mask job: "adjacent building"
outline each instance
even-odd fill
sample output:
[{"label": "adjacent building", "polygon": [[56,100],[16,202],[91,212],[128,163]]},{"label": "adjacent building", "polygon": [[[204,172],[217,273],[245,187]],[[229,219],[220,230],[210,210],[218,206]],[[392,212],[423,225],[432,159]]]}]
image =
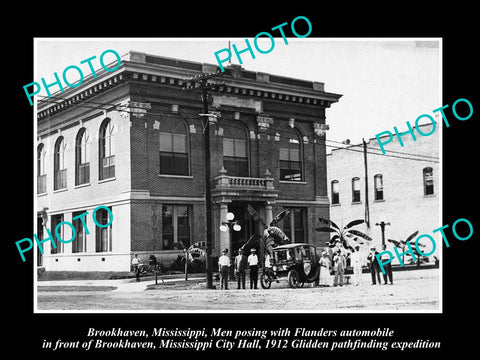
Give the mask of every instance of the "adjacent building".
[{"label": "adjacent building", "polygon": [[[431,232],[443,225],[440,218],[441,212],[441,194],[439,127],[437,123],[436,130],[429,136],[421,136],[415,128],[416,142],[410,134],[402,135],[403,148],[395,135],[392,142],[385,145],[386,155],[382,154],[376,138],[368,139],[365,145],[349,145],[339,149],[333,149],[327,157],[328,191],[331,204],[330,219],[340,226],[345,226],[349,222],[356,219],[364,219],[368,222],[355,228],[366,233],[373,238],[372,244],[380,251],[382,242],[381,222],[388,223],[385,227],[385,241],[389,250],[393,252],[393,244],[387,239],[404,240],[417,230],[421,234],[429,234],[437,240],[437,245],[442,243],[441,236]],[[421,125],[421,132],[428,135],[432,130],[432,124]],[[428,253],[432,247],[427,240],[422,242],[426,247],[423,253]],[[363,251],[369,251],[369,245],[365,244]],[[438,251],[431,255],[439,258]],[[382,142],[386,142],[386,138],[382,138]]]},{"label": "adjacent building", "polygon": [[[81,86],[67,89],[55,97],[39,102],[37,110],[37,235],[45,240],[49,228],[54,240],[44,242],[44,254],[38,256],[38,262],[48,270],[128,271],[134,252],[145,262],[151,253],[167,264],[192,243],[205,240],[205,186],[211,187],[213,214],[213,254],[218,255],[221,249],[227,247],[233,252],[253,234],[263,232],[263,224],[269,222],[275,214],[289,207],[293,211],[282,222],[281,226],[293,242],[308,242],[320,247],[329,237],[315,231],[319,217],[329,218],[329,208],[325,138],[326,110],[342,96],[326,92],[323,83],[249,71],[234,65],[227,67],[223,75],[211,80],[220,84],[208,94],[210,116],[205,116],[200,89],[185,89],[186,79],[218,71],[218,66],[134,52],[129,52],[115,72],[97,71],[97,78],[85,78]],[[210,182],[205,184],[204,121],[210,120]],[[242,230],[222,233],[219,228],[229,212],[233,212]],[[74,241],[63,243],[55,236],[55,228],[62,239],[71,239],[73,230],[63,222],[72,223],[76,233]]]}]

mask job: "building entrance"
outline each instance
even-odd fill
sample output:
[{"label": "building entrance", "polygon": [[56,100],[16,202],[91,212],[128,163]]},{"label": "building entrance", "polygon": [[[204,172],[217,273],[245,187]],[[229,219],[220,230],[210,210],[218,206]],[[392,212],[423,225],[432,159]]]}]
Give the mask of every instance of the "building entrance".
[{"label": "building entrance", "polygon": [[[255,220],[251,213],[252,209],[258,213],[259,211],[259,206],[254,204],[250,204],[242,202],[232,202],[228,207],[228,211],[234,214],[234,219],[241,227],[240,231],[235,231],[231,230],[231,250],[233,255],[237,254],[237,250],[248,241],[249,238],[254,234],[261,234],[259,231],[259,220]],[[247,207],[250,206],[250,209]]]}]

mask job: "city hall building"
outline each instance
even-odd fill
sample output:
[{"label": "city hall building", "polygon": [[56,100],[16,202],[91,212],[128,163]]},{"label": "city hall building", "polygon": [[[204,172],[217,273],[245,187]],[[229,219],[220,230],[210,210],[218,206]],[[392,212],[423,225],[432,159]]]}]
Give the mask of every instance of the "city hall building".
[{"label": "city hall building", "polygon": [[[200,88],[186,88],[186,80],[202,74],[218,72],[218,66],[129,51],[115,72],[97,71],[97,77],[85,78],[81,86],[67,89],[57,97],[39,101],[37,109],[37,234],[40,240],[46,240],[50,229],[53,239],[43,243],[45,253],[36,259],[48,271],[128,271],[134,252],[146,263],[150,253],[167,265],[193,243],[206,240],[206,186],[211,187],[213,255],[217,257],[225,246],[234,252],[254,234],[262,234],[265,225],[282,209],[291,208],[291,212],[279,225],[294,242],[308,242],[321,247],[329,236],[315,231],[319,217],[330,218],[327,185],[325,135],[325,111],[342,96],[326,92],[323,83],[248,71],[237,65],[228,66],[223,75],[208,80],[218,86],[208,91],[209,114],[205,114]],[[210,181],[205,185],[205,122],[210,120]],[[241,230],[222,232],[218,227],[226,221],[228,211],[232,212]],[[63,243],[55,236],[55,228],[62,239],[70,240],[75,229],[74,241]]]}]

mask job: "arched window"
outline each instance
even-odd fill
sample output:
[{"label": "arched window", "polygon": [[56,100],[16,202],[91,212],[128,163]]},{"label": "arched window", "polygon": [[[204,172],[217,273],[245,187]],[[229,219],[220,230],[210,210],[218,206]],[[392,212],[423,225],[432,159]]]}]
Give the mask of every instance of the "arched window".
[{"label": "arched window", "polygon": [[100,180],[107,179],[115,177],[115,151],[113,135],[114,127],[110,119],[106,118],[102,123],[100,127],[99,138],[99,176]]},{"label": "arched window", "polygon": [[188,142],[188,137],[187,127],[185,123],[182,119],[173,117],[168,117],[161,119],[160,124],[160,174],[171,175],[189,175]]},{"label": "arched window", "polygon": [[295,129],[287,128],[283,130],[283,134],[280,138],[279,158],[280,180],[291,181],[303,181],[303,156],[301,138]]},{"label": "arched window", "polygon": [[337,180],[333,180],[331,183],[331,197],[332,195],[331,203],[334,204],[338,204],[340,203],[339,198],[339,181]]},{"label": "arched window", "polygon": [[383,178],[382,174],[378,174],[374,176],[374,199],[377,200],[382,200],[384,199],[383,192]]},{"label": "arched window", "polygon": [[353,203],[357,202],[360,202],[360,178],[356,177],[352,178],[352,201]]},{"label": "arched window", "polygon": [[428,167],[423,169],[423,179],[424,191],[424,195],[432,195],[435,193],[434,192],[433,169],[430,167]]},{"label": "arched window", "polygon": [[249,176],[248,156],[247,149],[247,134],[244,129],[237,127],[230,127],[224,127],[223,140],[223,165],[228,175],[232,176],[245,177]]},{"label": "arched window", "polygon": [[46,153],[44,144],[43,143],[38,145],[37,150],[37,194],[41,194],[46,193],[46,178],[45,159]]},{"label": "arched window", "polygon": [[67,187],[67,172],[65,158],[65,154],[66,144],[62,135],[57,140],[55,144],[54,151],[54,190],[63,189]]},{"label": "arched window", "polygon": [[112,252],[112,219],[109,218],[109,213],[105,208],[101,208],[95,212],[96,222],[101,225],[111,224],[107,227],[103,227],[96,226],[96,252]]},{"label": "arched window", "polygon": [[87,147],[88,136],[85,128],[81,128],[77,134],[76,141],[75,153],[76,159],[76,180],[75,178],[76,185],[85,184],[90,182],[89,153]]}]

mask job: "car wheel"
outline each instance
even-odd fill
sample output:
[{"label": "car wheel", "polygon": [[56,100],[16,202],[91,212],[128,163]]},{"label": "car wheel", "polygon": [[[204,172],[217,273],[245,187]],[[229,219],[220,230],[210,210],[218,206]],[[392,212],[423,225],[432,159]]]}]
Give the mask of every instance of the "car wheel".
[{"label": "car wheel", "polygon": [[262,274],[260,278],[260,283],[263,289],[270,289],[272,281],[272,278],[267,274]]},{"label": "car wheel", "polygon": [[290,270],[287,277],[289,286],[291,288],[297,288],[299,283],[299,275],[297,271],[293,269],[291,270]]}]

